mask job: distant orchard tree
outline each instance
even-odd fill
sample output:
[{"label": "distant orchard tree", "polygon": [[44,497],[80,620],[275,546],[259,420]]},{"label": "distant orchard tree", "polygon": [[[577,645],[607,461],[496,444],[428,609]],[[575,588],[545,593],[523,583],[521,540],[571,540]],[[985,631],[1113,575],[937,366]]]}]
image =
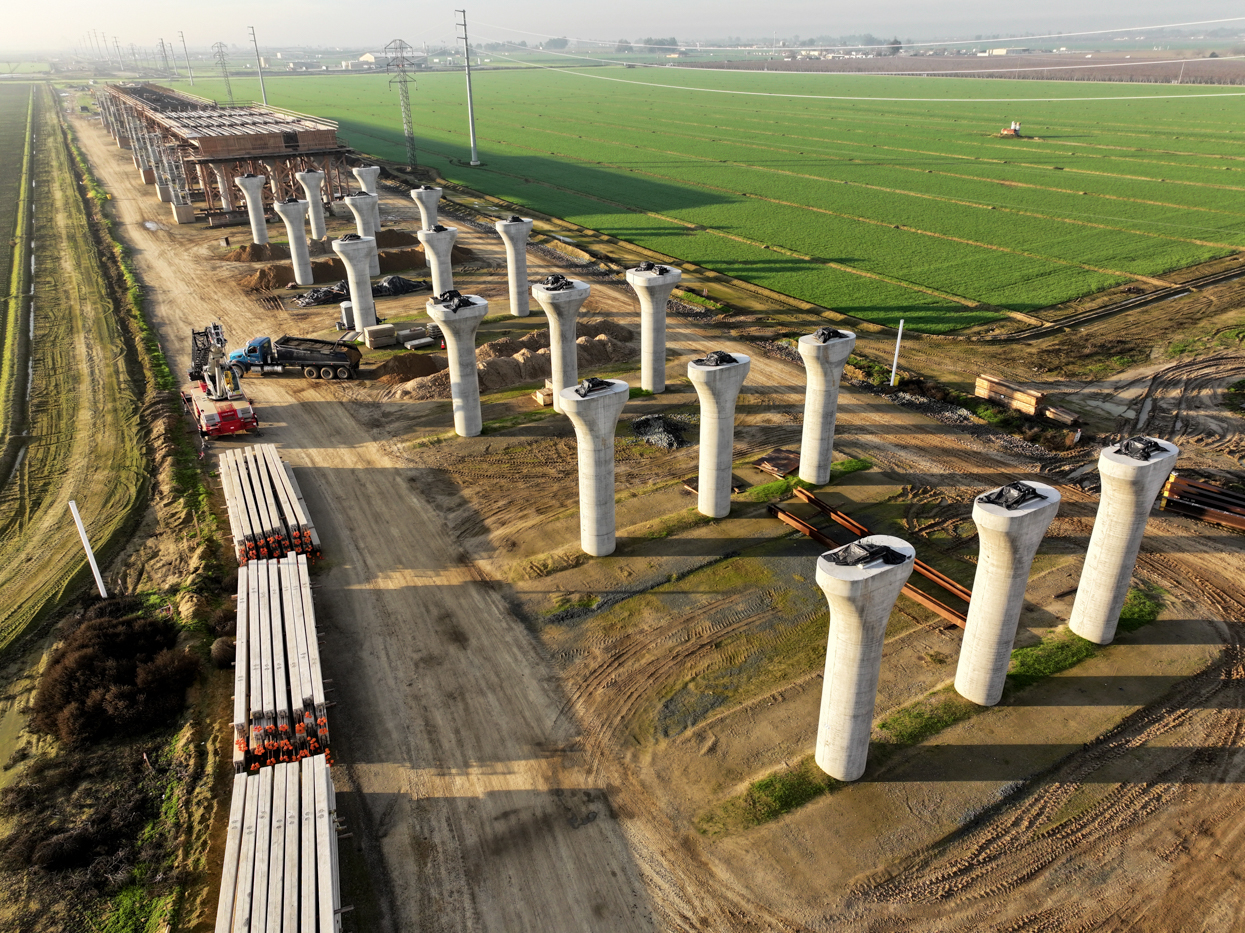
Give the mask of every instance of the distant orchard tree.
[{"label": "distant orchard tree", "polygon": [[565,49],[568,44],[568,39],[564,37],[547,40],[544,44],[545,49]]},{"label": "distant orchard tree", "polygon": [[627,39],[623,39],[618,42],[615,51],[618,53],[628,53],[632,52],[633,48],[632,44]]},{"label": "distant orchard tree", "polygon": [[888,54],[892,56],[898,55],[902,48],[902,44],[898,38],[893,38],[887,45]]}]

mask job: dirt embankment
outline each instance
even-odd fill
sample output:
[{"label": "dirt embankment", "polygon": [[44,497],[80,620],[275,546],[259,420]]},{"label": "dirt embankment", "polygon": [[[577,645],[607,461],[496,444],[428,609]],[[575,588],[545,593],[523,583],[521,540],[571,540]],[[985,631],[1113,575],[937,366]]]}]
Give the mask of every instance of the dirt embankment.
[{"label": "dirt embankment", "polygon": [[[503,338],[485,344],[477,349],[477,371],[481,391],[494,391],[528,382],[537,382],[551,375],[551,352],[549,348],[549,331],[541,329],[517,339]],[[577,323],[577,350],[578,366],[585,369],[634,358],[639,351],[631,342],[634,336],[631,330],[612,321],[597,319]],[[391,361],[379,381],[393,387],[386,395],[394,399],[429,400],[450,398],[449,376],[444,357],[424,354],[424,359],[435,361],[439,371],[413,378],[406,377],[395,361]]]},{"label": "dirt embankment", "polygon": [[[390,274],[426,268],[422,245],[407,248],[383,249],[379,252],[380,274]],[[260,291],[282,288],[295,282],[293,267],[289,265],[268,265],[241,279],[240,285],[249,290]],[[311,262],[314,284],[321,284],[339,281],[346,278],[346,268],[338,257],[326,258]],[[451,254],[452,264],[457,265],[474,258],[474,253],[467,248],[455,246]],[[398,234],[402,231],[384,231]]]}]

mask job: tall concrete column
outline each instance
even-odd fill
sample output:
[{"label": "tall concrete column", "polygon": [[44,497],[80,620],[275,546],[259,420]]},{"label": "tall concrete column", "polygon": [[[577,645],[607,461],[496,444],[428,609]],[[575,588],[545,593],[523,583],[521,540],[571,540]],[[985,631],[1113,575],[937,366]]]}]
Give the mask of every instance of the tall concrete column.
[{"label": "tall concrete column", "polygon": [[447,351],[455,429],[457,434],[464,437],[479,436],[482,426],[475,342],[479,323],[488,313],[488,302],[478,296],[467,295],[444,302],[429,299],[426,306],[428,314],[441,328]]},{"label": "tall concrete column", "polygon": [[311,238],[317,240],[323,239],[327,235],[325,221],[322,188],[326,176],[324,172],[318,171],[297,172],[295,176],[305,192],[308,204],[311,233]]},{"label": "tall concrete column", "polygon": [[495,228],[505,243],[508,273],[510,312],[512,316],[526,316],[530,315],[529,297],[527,283],[527,267],[526,246],[534,221],[514,215],[507,220],[495,222]]},{"label": "tall concrete column", "polygon": [[577,332],[576,321],[578,312],[590,294],[590,284],[558,275],[551,275],[544,282],[531,285],[531,294],[545,311],[549,324],[553,398],[555,411],[563,412],[561,391],[578,383]]},{"label": "tall concrete column", "polygon": [[365,192],[373,197],[373,224],[374,230],[379,230],[381,226],[379,207],[379,194],[377,184],[381,166],[360,166],[352,168],[352,172]]},{"label": "tall concrete column", "polygon": [[1101,451],[1098,463],[1102,484],[1100,501],[1069,623],[1070,630],[1090,641],[1104,646],[1113,640],[1149,515],[1158,494],[1175,465],[1180,450],[1174,445],[1154,438],[1138,437]]},{"label": "tall concrete column", "polygon": [[265,176],[248,173],[235,178],[235,182],[244,193],[246,200],[247,208],[254,244],[267,244],[269,240],[267,230],[262,191],[266,180]]},{"label": "tall concrete column", "polygon": [[308,207],[307,201],[292,198],[274,204],[274,209],[283,220],[287,233],[296,283],[303,286],[313,285],[313,276],[306,236],[305,224]]},{"label": "tall concrete column", "polygon": [[373,253],[369,260],[369,273],[374,276],[380,274],[380,268],[378,254],[376,247],[374,220],[374,197],[365,193],[361,193],[343,198],[343,202],[349,208],[355,219],[357,232],[359,236],[370,240],[373,245]]},{"label": "tall concrete column", "polygon": [[855,333],[822,327],[814,334],[800,337],[797,345],[806,369],[806,394],[800,454],[799,479],[820,486],[830,480],[839,387],[844,366],[855,344]]},{"label": "tall concrete column", "polygon": [[688,375],[698,394],[701,420],[698,484],[698,511],[715,519],[727,516],[730,510],[731,484],[735,407],[738,395],[750,368],[750,357],[740,354],[731,355],[715,350],[702,359],[688,362]]},{"label": "tall concrete column", "polygon": [[976,498],[972,515],[979,532],[979,556],[955,680],[955,689],[967,699],[982,706],[994,706],[1001,699],[1033,557],[1060,504],[1060,493],[1050,485],[1024,480],[993,490]]},{"label": "tall concrete column", "polygon": [[899,538],[882,535],[869,535],[852,544],[822,554],[816,564],[816,579],[827,599],[830,621],[815,759],[820,769],[843,782],[857,780],[865,771],[887,624],[895,603],[914,566],[915,549]]},{"label": "tall concrete column", "polygon": [[626,280],[638,296],[641,310],[641,388],[657,394],[665,391],[666,357],[666,308],[671,293],[681,279],[681,270],[644,261],[637,268],[626,270]]},{"label": "tall concrete column", "polygon": [[229,211],[234,210],[234,200],[232,195],[232,191],[225,173],[223,169],[216,166],[212,166],[212,170],[217,180],[217,185],[220,197],[221,205],[222,210]]},{"label": "tall concrete column", "polygon": [[374,239],[360,237],[356,234],[348,234],[331,242],[333,251],[341,258],[346,268],[351,303],[353,308],[355,329],[359,330],[376,325],[376,314],[370,279],[368,273],[370,257],[375,251]]},{"label": "tall concrete column", "polygon": [[562,409],[575,428],[577,443],[581,547],[590,556],[605,556],[614,552],[616,545],[615,485],[615,432],[618,419],[629,397],[629,385],[623,380],[587,379],[579,386],[566,388],[555,394],[560,396]]},{"label": "tall concrete column", "polygon": [[423,185],[412,190],[411,195],[418,207],[421,217],[421,229],[426,230],[433,230],[438,224],[438,203],[442,195],[442,189],[427,185]]},{"label": "tall concrete column", "polygon": [[454,288],[452,265],[452,251],[458,232],[457,228],[451,227],[447,228],[437,224],[433,228],[417,231],[417,236],[424,248],[425,258],[431,272],[433,294],[439,295]]}]

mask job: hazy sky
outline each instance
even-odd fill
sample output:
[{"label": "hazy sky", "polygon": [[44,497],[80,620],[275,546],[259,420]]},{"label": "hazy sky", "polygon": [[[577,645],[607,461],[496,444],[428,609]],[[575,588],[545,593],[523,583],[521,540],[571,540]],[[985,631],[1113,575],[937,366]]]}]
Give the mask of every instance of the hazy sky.
[{"label": "hazy sky", "polygon": [[[649,35],[696,39],[742,36],[840,35],[861,32],[919,38],[1087,30],[1215,19],[1245,14],[1239,5],[1191,0],[1181,2],[1052,0],[1038,3],[1009,0],[938,0],[872,0],[868,3],[828,3],[823,0],[716,0],[628,0],[618,3],[556,0],[458,0],[468,10],[474,41],[523,38],[523,33],[498,28],[590,38],[638,38]],[[175,42],[180,28],[192,47],[206,48],[218,40],[243,46],[247,41],[247,25],[255,25],[262,45],[379,46],[396,37],[416,43],[453,39],[454,4],[416,3],[376,0],[345,4],[339,0],[299,0],[297,4],[207,0],[192,5],[148,0],[49,0],[20,3],[14,0],[8,6],[0,50],[47,50],[82,45],[84,32],[92,28],[119,37],[121,45],[153,46],[159,37]]]}]

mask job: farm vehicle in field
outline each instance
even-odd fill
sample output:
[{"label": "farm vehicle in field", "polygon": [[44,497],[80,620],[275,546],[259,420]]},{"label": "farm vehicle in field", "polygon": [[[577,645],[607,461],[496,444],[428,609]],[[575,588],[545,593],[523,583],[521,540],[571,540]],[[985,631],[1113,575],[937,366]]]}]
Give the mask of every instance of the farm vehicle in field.
[{"label": "farm vehicle in field", "polygon": [[249,431],[258,431],[259,424],[257,414],[241,388],[240,373],[228,364],[225,351],[226,341],[221,324],[215,323],[200,331],[192,331],[192,363],[188,373],[191,383],[183,388],[181,396],[185,410],[193,415],[200,437],[217,437]]},{"label": "farm vehicle in field", "polygon": [[298,370],[308,379],[349,379],[357,377],[362,353],[356,346],[335,341],[304,337],[287,336],[278,338],[258,337],[248,342],[244,349],[235,351],[229,356],[229,363],[239,374],[253,372],[263,374]]}]

